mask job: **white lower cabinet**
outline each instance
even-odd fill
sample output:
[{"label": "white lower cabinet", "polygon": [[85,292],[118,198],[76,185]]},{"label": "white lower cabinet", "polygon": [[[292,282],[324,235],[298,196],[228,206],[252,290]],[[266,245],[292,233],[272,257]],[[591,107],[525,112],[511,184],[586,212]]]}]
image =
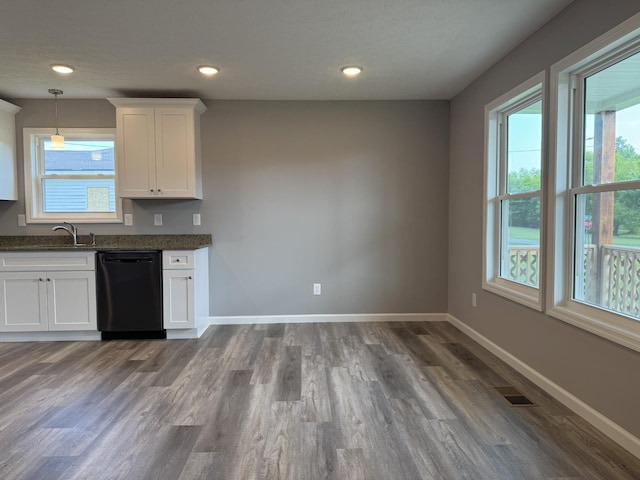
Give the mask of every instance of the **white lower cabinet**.
[{"label": "white lower cabinet", "polygon": [[97,330],[96,292],[95,271],[88,272],[48,272],[47,277],[47,314],[49,330]]},{"label": "white lower cabinet", "polygon": [[[95,273],[95,252],[0,252],[0,333],[7,332],[6,336],[32,332],[68,332],[57,335],[68,335],[74,332],[97,332],[96,284]],[[209,324],[209,282],[208,247],[195,250],[163,250],[163,307],[164,327],[167,331],[167,338],[198,338]]]},{"label": "white lower cabinet", "polygon": [[69,253],[49,254],[45,252],[34,252],[26,254],[10,253],[0,254],[0,332],[67,331],[78,331],[97,330],[96,294],[94,253]]},{"label": "white lower cabinet", "polygon": [[[170,331],[175,329],[191,330],[195,328],[197,337],[208,325],[209,318],[208,277],[208,249],[204,248],[193,251],[168,250],[163,252],[163,306],[164,328]],[[169,339],[172,332],[168,332]]]},{"label": "white lower cabinet", "polygon": [[195,328],[195,316],[194,274],[194,270],[165,270],[163,273],[163,302],[164,328],[168,329],[175,328]]},{"label": "white lower cabinet", "polygon": [[10,273],[0,273],[0,331],[9,332],[42,331],[48,330],[47,309],[47,291],[44,279],[44,273],[32,272],[12,272]]}]

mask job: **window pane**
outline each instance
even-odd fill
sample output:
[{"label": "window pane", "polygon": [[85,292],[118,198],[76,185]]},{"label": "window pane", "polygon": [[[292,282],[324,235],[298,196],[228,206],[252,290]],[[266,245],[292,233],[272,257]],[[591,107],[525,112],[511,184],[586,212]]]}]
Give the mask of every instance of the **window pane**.
[{"label": "window pane", "polygon": [[503,230],[501,245],[501,277],[530,286],[538,287],[539,281],[540,222],[540,198],[529,198],[506,200],[502,202],[503,222],[507,222],[507,228]]},{"label": "window pane", "polygon": [[64,150],[53,149],[49,140],[44,140],[44,173],[47,175],[71,175],[75,174],[90,175],[96,175],[100,174],[109,175],[115,175],[114,162],[114,141],[82,140],[65,139]]},{"label": "window pane", "polygon": [[115,212],[115,179],[56,179],[48,178],[43,180],[43,202],[42,209],[44,213],[67,212]]},{"label": "window pane", "polygon": [[576,195],[576,243],[574,263],[575,267],[574,299],[640,319],[640,190],[621,190],[623,191]]},{"label": "window pane", "polygon": [[507,153],[507,193],[513,193],[540,190],[540,182],[542,138],[542,102],[538,101],[512,114],[507,116],[507,143],[506,147]]},{"label": "window pane", "polygon": [[640,52],[619,62],[585,79],[585,98],[583,183],[597,185],[623,181],[640,180],[640,74]]}]

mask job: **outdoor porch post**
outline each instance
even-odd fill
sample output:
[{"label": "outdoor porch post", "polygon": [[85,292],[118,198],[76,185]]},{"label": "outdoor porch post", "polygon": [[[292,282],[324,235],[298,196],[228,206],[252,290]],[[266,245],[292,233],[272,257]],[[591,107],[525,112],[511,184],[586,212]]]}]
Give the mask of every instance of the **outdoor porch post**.
[{"label": "outdoor porch post", "polygon": [[[615,111],[606,110],[595,113],[594,131],[593,185],[614,182],[615,166]],[[600,281],[596,281],[596,299],[602,302],[601,293],[604,270],[602,262],[602,246],[613,244],[614,216],[614,192],[606,192],[593,195],[592,216],[592,242],[596,246],[598,271],[600,272]]]}]

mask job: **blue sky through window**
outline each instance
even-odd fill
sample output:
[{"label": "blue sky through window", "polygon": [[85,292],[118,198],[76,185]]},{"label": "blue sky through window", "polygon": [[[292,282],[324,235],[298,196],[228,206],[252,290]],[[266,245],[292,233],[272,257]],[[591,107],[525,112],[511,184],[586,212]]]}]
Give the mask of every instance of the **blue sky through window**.
[{"label": "blue sky through window", "polygon": [[541,166],[541,145],[542,125],[540,113],[518,113],[509,116],[509,163],[508,167],[510,172],[516,172],[524,168],[527,170],[534,169],[539,170]]}]

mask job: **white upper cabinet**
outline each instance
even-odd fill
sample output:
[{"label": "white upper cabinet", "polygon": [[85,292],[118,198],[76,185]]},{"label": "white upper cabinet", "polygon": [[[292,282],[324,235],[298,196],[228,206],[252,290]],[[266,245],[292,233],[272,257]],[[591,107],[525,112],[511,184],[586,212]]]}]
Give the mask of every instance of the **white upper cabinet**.
[{"label": "white upper cabinet", "polygon": [[0,200],[18,200],[17,183],[17,169],[15,149],[16,138],[15,127],[15,115],[21,108],[5,101],[0,100],[0,196]]},{"label": "white upper cabinet", "polygon": [[198,99],[156,99],[110,98],[109,100],[116,108],[118,176],[118,195],[123,198],[173,198],[202,199],[200,133],[200,115],[206,110],[206,106]]}]

